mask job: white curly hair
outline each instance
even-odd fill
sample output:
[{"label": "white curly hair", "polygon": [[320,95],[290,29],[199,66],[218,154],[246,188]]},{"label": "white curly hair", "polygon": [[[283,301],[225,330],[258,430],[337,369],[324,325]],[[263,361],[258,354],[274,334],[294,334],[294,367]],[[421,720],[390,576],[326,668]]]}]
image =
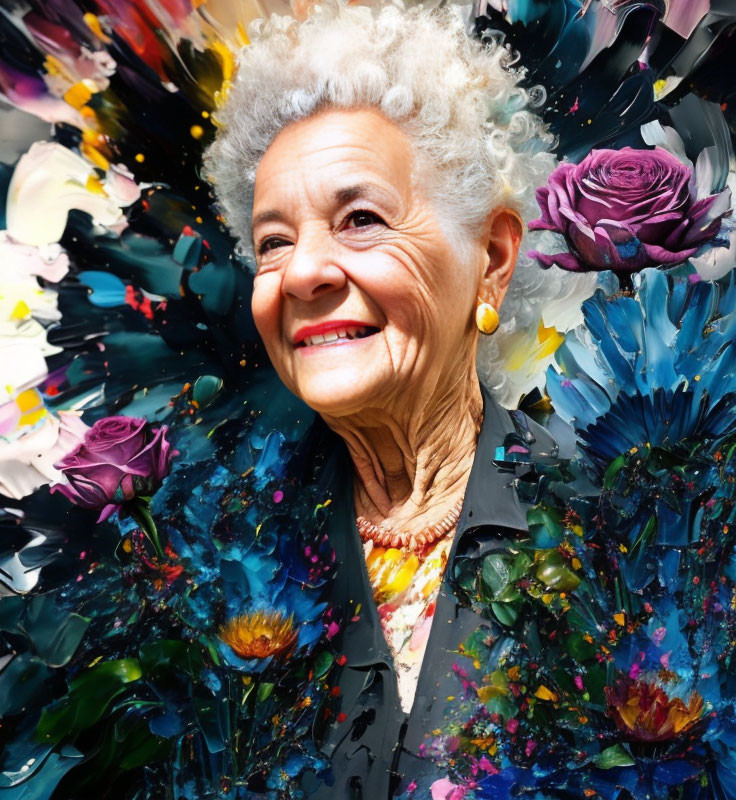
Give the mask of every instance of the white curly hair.
[{"label": "white curly hair", "polygon": [[[284,127],[327,108],[373,107],[398,124],[413,142],[418,158],[415,179],[423,180],[461,260],[468,237],[497,205],[515,209],[525,222],[539,214],[534,194],[557,163],[550,150],[555,140],[535,111],[545,100],[543,88],[525,89],[521,84],[526,72],[515,66],[517,55],[497,39],[481,41],[469,34],[461,6],[427,9],[419,5],[406,10],[400,2],[380,3],[376,6],[350,5],[344,0],[325,0],[314,6],[304,21],[277,15],[253,21],[248,30],[251,43],[240,51],[237,74],[217,115],[218,133],[204,155],[205,174],[215,188],[218,204],[238,243],[238,251],[254,265],[250,224],[256,168],[267,148]],[[478,374],[503,405],[516,406],[519,387],[508,381],[503,369],[510,343],[533,325],[535,334],[545,308],[544,325],[559,325],[550,308],[569,318],[570,302],[578,308],[581,297],[593,292],[595,277],[573,276],[554,267],[544,271],[525,255],[527,235],[501,313],[501,325],[496,335],[479,339]],[[564,329],[578,322],[578,318],[562,320]]]}]

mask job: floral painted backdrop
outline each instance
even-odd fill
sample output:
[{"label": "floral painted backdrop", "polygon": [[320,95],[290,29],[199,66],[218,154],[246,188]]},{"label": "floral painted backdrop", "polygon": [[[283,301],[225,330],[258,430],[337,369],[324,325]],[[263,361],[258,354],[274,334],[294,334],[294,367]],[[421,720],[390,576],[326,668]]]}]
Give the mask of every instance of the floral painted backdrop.
[{"label": "floral painted backdrop", "polygon": [[[325,602],[334,560],[322,530],[331,502],[310,485],[298,446],[313,415],[279,387],[259,342],[249,313],[250,273],[234,252],[199,163],[252,18],[284,6],[242,2],[13,0],[0,10],[0,416],[0,800],[86,797],[297,798],[311,780],[329,779],[329,767],[304,736],[315,722],[340,725],[345,717],[330,678],[345,660],[337,644],[346,616]],[[466,9],[475,36],[503,39],[519,52],[530,82],[548,88],[541,110],[557,137],[560,165],[538,193],[539,215],[529,229],[544,232],[533,254],[541,268],[596,275],[587,299],[572,293],[559,323],[514,333],[502,354],[509,379],[505,402],[550,425],[560,442],[559,454],[533,461],[522,430],[498,446],[495,457],[529,505],[529,534],[507,550],[457,564],[451,578],[457,594],[488,619],[490,634],[468,640],[456,656],[457,694],[448,701],[446,728],[428,732],[424,753],[448,772],[427,789],[433,800],[504,798],[736,798],[736,321],[734,175],[736,9],[729,0],[486,0]]]}]

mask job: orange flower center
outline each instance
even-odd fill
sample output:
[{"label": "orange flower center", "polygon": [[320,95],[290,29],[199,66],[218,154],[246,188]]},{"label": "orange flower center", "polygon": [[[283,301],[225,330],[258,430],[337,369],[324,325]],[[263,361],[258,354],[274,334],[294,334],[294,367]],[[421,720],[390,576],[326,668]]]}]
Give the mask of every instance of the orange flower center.
[{"label": "orange flower center", "polygon": [[286,657],[294,647],[297,639],[293,615],[285,617],[279,612],[267,612],[260,611],[243,614],[231,619],[220,628],[219,638],[232,649],[242,659],[263,659],[271,656]]},{"label": "orange flower center", "polygon": [[665,690],[657,683],[642,680],[627,682],[620,682],[615,688],[605,687],[611,716],[619,729],[629,734],[636,740],[653,742],[671,740],[690,729],[702,716],[704,709],[704,702],[702,696],[694,690],[686,700],[680,697],[670,698]]}]

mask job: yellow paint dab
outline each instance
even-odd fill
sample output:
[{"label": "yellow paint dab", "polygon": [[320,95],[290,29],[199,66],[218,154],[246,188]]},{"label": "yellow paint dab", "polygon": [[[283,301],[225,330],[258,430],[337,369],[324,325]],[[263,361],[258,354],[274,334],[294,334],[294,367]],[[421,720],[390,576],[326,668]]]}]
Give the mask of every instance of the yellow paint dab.
[{"label": "yellow paint dab", "polygon": [[63,96],[63,99],[74,108],[78,110],[85,106],[91,98],[94,92],[88,83],[84,81],[81,81],[76,83],[67,90]]},{"label": "yellow paint dab", "polygon": [[45,408],[40,408],[22,415],[19,420],[19,425],[27,425],[31,426],[34,425],[46,416],[47,412]]},{"label": "yellow paint dab", "polygon": [[549,701],[556,702],[558,698],[557,694],[552,691],[547,687],[543,685],[540,685],[535,692],[534,696],[541,700],[545,701]]},{"label": "yellow paint dab", "polygon": [[103,185],[96,175],[90,174],[87,179],[85,188],[91,193],[107,197],[107,195]]},{"label": "yellow paint dab", "polygon": [[16,404],[22,413],[27,413],[43,406],[43,400],[37,389],[28,389],[18,394],[18,396],[14,399]]},{"label": "yellow paint dab", "polygon": [[480,687],[477,691],[479,699],[484,703],[496,697],[501,696],[506,694],[506,690],[502,687],[491,685]]},{"label": "yellow paint dab", "polygon": [[68,71],[61,61],[52,55],[47,55],[44,61],[44,67],[47,73],[52,76],[60,76],[69,78],[69,74]]},{"label": "yellow paint dab", "polygon": [[540,322],[537,333],[537,335],[540,345],[537,355],[537,359],[542,359],[554,353],[564,341],[564,337],[553,327],[546,327]]},{"label": "yellow paint dab", "polygon": [[30,308],[28,306],[23,300],[19,300],[16,304],[10,316],[10,320],[20,320],[28,318],[31,314]]},{"label": "yellow paint dab", "polygon": [[15,398],[15,403],[21,414],[18,425],[34,425],[46,416],[47,412],[40,394],[37,389],[27,389]]},{"label": "yellow paint dab", "polygon": [[410,584],[418,566],[418,558],[413,554],[405,564],[400,567],[392,577],[385,585],[385,591],[392,595],[404,592]]},{"label": "yellow paint dab", "polygon": [[98,17],[92,13],[88,12],[83,15],[84,21],[89,28],[98,38],[104,42],[109,43],[112,41],[102,30]]},{"label": "yellow paint dab", "polygon": [[[105,170],[109,168],[110,164],[108,160],[91,141],[85,141],[83,135],[83,140],[80,146],[80,150],[83,156],[95,166]],[[94,138],[97,138],[96,133]]]},{"label": "yellow paint dab", "polygon": [[229,83],[234,74],[235,68],[235,62],[234,55],[224,42],[217,41],[212,43],[210,48],[216,55],[220,62],[223,81]]},{"label": "yellow paint dab", "polygon": [[251,44],[242,21],[238,23],[236,33],[236,40],[238,44],[242,47]]}]

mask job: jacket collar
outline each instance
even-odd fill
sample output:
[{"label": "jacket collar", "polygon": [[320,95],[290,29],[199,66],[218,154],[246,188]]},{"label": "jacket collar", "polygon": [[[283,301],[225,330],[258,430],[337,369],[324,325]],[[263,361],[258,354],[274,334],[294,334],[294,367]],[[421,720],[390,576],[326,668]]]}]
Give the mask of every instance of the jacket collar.
[{"label": "jacket collar", "polygon": [[[516,493],[516,480],[533,462],[557,455],[557,445],[550,433],[521,412],[507,410],[497,402],[487,387],[481,382],[483,405],[483,420],[471,469],[455,538],[456,542],[471,530],[482,527],[504,528],[514,530],[527,530],[526,513]],[[346,445],[318,417],[316,422],[334,445],[318,483],[338,501],[346,501],[351,517],[353,513],[353,471]]]},{"label": "jacket collar", "polygon": [[500,465],[504,458],[504,443],[509,435],[513,435],[516,430],[509,413],[493,397],[485,385],[481,384],[483,399],[483,420],[455,538],[456,542],[469,530],[485,526],[526,530],[526,516],[521,507],[514,486],[515,473],[501,470]]}]

